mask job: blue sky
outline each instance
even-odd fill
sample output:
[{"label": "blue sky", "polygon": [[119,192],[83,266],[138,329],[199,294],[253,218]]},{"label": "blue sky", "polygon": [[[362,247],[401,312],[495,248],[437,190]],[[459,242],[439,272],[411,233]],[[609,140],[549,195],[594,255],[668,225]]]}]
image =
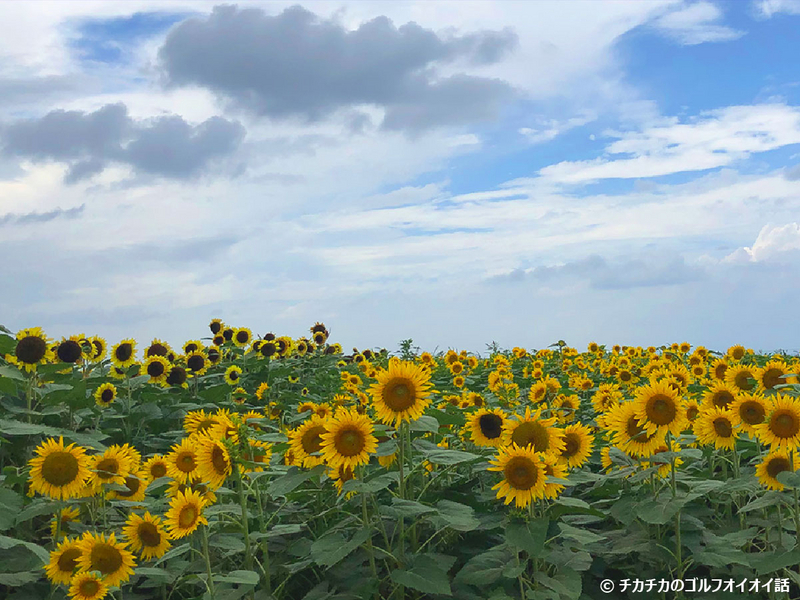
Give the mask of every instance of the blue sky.
[{"label": "blue sky", "polygon": [[0,274],[17,292],[0,300],[0,322],[13,330],[40,324],[54,338],[78,332],[146,341],[158,336],[176,345],[203,334],[212,316],[238,326],[299,337],[321,319],[345,347],[393,347],[410,336],[422,347],[483,350],[487,342],[539,348],[562,338],[579,347],[589,342],[653,345],[685,340],[723,350],[736,342],[764,350],[800,347],[796,302],[800,282],[800,81],[794,58],[800,51],[800,3],[792,0],[605,2],[459,2],[457,12],[449,2],[251,2],[217,7],[214,2],[134,1],[93,3],[60,2],[44,15],[29,3],[0,2],[0,252],[17,258],[0,266]]}]

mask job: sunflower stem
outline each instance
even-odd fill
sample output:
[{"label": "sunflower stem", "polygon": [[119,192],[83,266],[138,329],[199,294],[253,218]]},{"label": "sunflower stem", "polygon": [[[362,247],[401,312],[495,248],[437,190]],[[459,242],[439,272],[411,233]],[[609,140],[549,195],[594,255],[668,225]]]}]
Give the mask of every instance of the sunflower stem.
[{"label": "sunflower stem", "polygon": [[278,510],[274,512],[272,516],[269,520],[265,520],[262,500],[261,489],[260,485],[254,481],[255,492],[258,508],[258,514],[261,530],[264,534],[261,540],[261,544],[263,555],[263,565],[265,584],[265,589],[267,596],[271,595],[270,557],[269,554],[268,540],[266,535],[267,529],[271,521],[288,501],[284,501],[284,503]]},{"label": "sunflower stem", "polygon": [[253,563],[252,550],[250,545],[249,526],[249,518],[247,508],[247,500],[239,466],[235,464],[234,468],[241,511],[241,521],[245,547],[245,568],[252,571]]},{"label": "sunflower stem", "polygon": [[366,492],[361,492],[362,508],[362,516],[364,528],[367,533],[367,548],[369,556],[370,565],[373,576],[376,580],[378,576],[376,567],[372,540],[371,521],[370,523],[367,507],[367,496]]},{"label": "sunflower stem", "polygon": [[[398,443],[399,488],[400,498],[405,500],[405,482],[404,478],[405,446],[404,441],[407,424],[404,422],[400,424],[398,435]],[[398,548],[397,555],[399,559],[401,567],[405,566],[404,546],[405,530],[404,517],[401,515],[398,522],[399,534]],[[398,596],[401,600],[405,598],[405,587],[401,583],[398,588]]]},{"label": "sunflower stem", "polygon": [[213,573],[211,567],[208,537],[208,525],[201,525],[200,528],[202,533],[203,551],[205,559],[207,578],[207,586],[212,600],[216,598],[215,590],[213,580]]}]

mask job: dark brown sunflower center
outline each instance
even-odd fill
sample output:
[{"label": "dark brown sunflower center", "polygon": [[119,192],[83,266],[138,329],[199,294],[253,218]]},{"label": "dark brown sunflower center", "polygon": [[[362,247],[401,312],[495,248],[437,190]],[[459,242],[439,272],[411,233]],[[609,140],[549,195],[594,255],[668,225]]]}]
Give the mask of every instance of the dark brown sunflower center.
[{"label": "dark brown sunflower center", "polygon": [[141,486],[141,481],[137,477],[133,476],[127,476],[125,479],[125,487],[128,489],[125,491],[118,491],[117,495],[122,498],[126,498],[134,496],[139,490]]},{"label": "dark brown sunflower center", "polygon": [[215,334],[219,333],[219,332],[221,328],[221,323],[216,321],[209,323],[209,327],[212,333]]},{"label": "dark brown sunflower center", "polygon": [[383,397],[385,403],[389,409],[395,412],[401,412],[407,409],[413,405],[415,401],[415,391],[412,383],[403,378],[396,378],[389,381],[386,385],[384,390]]},{"label": "dark brown sunflower center", "polygon": [[42,466],[42,476],[44,480],[51,485],[56,486],[63,486],[73,482],[77,478],[79,471],[79,463],[77,458],[69,452],[60,451],[49,454],[44,460]]},{"label": "dark brown sunflower center", "polygon": [[726,364],[718,364],[714,369],[714,373],[716,378],[722,380],[728,367]]},{"label": "dark brown sunflower center", "polygon": [[161,541],[161,535],[159,532],[157,527],[152,523],[146,521],[139,524],[137,531],[138,537],[144,547],[156,547],[160,545]]},{"label": "dark brown sunflower center", "polygon": [[365,440],[362,432],[354,428],[351,428],[340,431],[335,440],[335,447],[338,453],[346,457],[350,457],[360,454],[364,448],[365,444]]},{"label": "dark brown sunflower center", "polygon": [[111,388],[107,388],[103,390],[101,394],[101,398],[102,402],[106,403],[110,403],[114,398],[114,390],[110,389]]},{"label": "dark brown sunflower center", "polygon": [[786,382],[781,378],[785,374],[783,370],[776,368],[770,368],[763,373],[762,378],[762,383],[766,389],[771,389],[781,384]]},{"label": "dark brown sunflower center", "polygon": [[167,356],[168,350],[163,344],[159,343],[155,343],[151,344],[147,350],[146,355],[147,357],[156,356]]},{"label": "dark brown sunflower center", "polygon": [[732,355],[734,359],[739,360],[744,356],[744,350],[741,348],[737,348],[733,351]]},{"label": "dark brown sunflower center", "polygon": [[187,366],[191,371],[196,372],[202,370],[205,364],[205,361],[203,357],[199,355],[193,355],[188,358],[187,362]]},{"label": "dark brown sunflower center", "polygon": [[302,440],[302,444],[304,451],[309,454],[321,451],[321,434],[325,433],[326,429],[322,426],[314,426],[304,433]]},{"label": "dark brown sunflower center", "polygon": [[619,374],[619,379],[622,381],[628,382],[632,379],[632,375],[629,371],[625,370],[621,370]]},{"label": "dark brown sunflower center", "polygon": [[95,579],[91,579],[87,578],[87,579],[81,581],[79,588],[79,593],[84,597],[88,598],[92,598],[99,592],[100,588],[99,582]]},{"label": "dark brown sunflower center", "polygon": [[778,474],[782,472],[791,470],[791,466],[789,460],[783,457],[776,457],[769,461],[766,467],[767,472],[771,478],[776,478]]},{"label": "dark brown sunflower center", "polygon": [[198,517],[198,513],[196,507],[193,505],[186,505],[181,508],[178,518],[178,523],[181,528],[188,528],[192,526],[196,521]]},{"label": "dark brown sunflower center", "polygon": [[37,336],[25,336],[17,344],[15,352],[15,356],[24,363],[29,364],[34,364],[39,362],[45,355],[47,351],[47,345],[44,340]]},{"label": "dark brown sunflower center", "polygon": [[272,342],[264,342],[259,346],[259,351],[263,356],[267,357],[271,357],[276,353],[277,349],[276,345]]},{"label": "dark brown sunflower center", "polygon": [[178,386],[183,384],[186,381],[187,377],[186,371],[182,368],[176,366],[171,369],[169,374],[167,378],[167,383],[174,386]]},{"label": "dark brown sunflower center", "polygon": [[746,423],[750,425],[760,424],[764,421],[766,414],[765,408],[761,403],[751,400],[743,403],[740,407],[739,413],[742,420]]},{"label": "dark brown sunflower center", "polygon": [[580,439],[578,435],[574,433],[567,433],[565,436],[565,449],[561,452],[563,457],[570,458],[576,455],[579,451],[581,447]]},{"label": "dark brown sunflower center", "polygon": [[732,435],[732,424],[727,418],[723,417],[719,417],[713,421],[713,425],[716,435],[722,438],[730,438]]},{"label": "dark brown sunflower center", "polygon": [[503,421],[501,417],[492,413],[481,415],[478,421],[481,433],[485,437],[489,439],[497,439],[502,433],[502,427]]},{"label": "dark brown sunflower center", "polygon": [[770,420],[770,428],[773,434],[780,438],[791,438],[798,434],[800,430],[800,424],[794,413],[785,409],[781,409],[774,413]]},{"label": "dark brown sunflower center", "polygon": [[98,471],[97,476],[103,479],[108,479],[118,474],[120,467],[119,462],[114,457],[109,457],[101,460],[96,464],[95,470]]},{"label": "dark brown sunflower center", "polygon": [[240,343],[246,343],[249,339],[249,335],[247,332],[241,331],[236,333],[236,341]]},{"label": "dark brown sunflower center", "polygon": [[158,478],[166,476],[167,472],[166,465],[160,462],[157,462],[152,465],[150,469],[150,473],[153,478]]},{"label": "dark brown sunflower center", "polygon": [[712,397],[712,401],[715,406],[722,409],[726,409],[735,399],[733,394],[727,390],[720,390],[715,393]]},{"label": "dark brown sunflower center", "polygon": [[651,434],[647,434],[646,430],[638,424],[636,416],[633,416],[628,419],[626,426],[626,431],[630,440],[639,443],[646,443],[655,436],[655,433]]},{"label": "dark brown sunflower center", "polygon": [[742,370],[737,373],[734,380],[737,387],[743,390],[748,391],[752,390],[755,384],[748,382],[754,375],[748,370]]},{"label": "dark brown sunflower center", "polygon": [[699,409],[695,406],[690,406],[687,410],[687,415],[688,419],[692,420],[696,418],[699,413]]},{"label": "dark brown sunflower center", "polygon": [[211,463],[216,473],[220,475],[225,475],[228,473],[229,463],[226,452],[219,445],[214,445],[211,455]]},{"label": "dark brown sunflower center", "polygon": [[550,446],[550,437],[547,428],[536,422],[532,421],[525,421],[519,424],[512,434],[511,441],[521,447],[532,445],[535,452],[546,452]]},{"label": "dark brown sunflower center", "polygon": [[126,342],[121,344],[115,349],[114,354],[115,358],[120,362],[124,362],[130,359],[132,355],[133,349],[131,344]]},{"label": "dark brown sunflower center", "polygon": [[239,377],[239,372],[234,370],[229,373],[229,379],[233,381],[237,381]]},{"label": "dark brown sunflower center", "polygon": [[75,568],[77,564],[77,560],[81,555],[81,551],[76,548],[67,548],[61,555],[58,560],[58,567],[60,571],[71,573]]},{"label": "dark brown sunflower center", "polygon": [[178,469],[186,473],[192,472],[196,467],[195,457],[194,457],[193,453],[183,452],[178,456],[176,461],[176,465]]},{"label": "dark brown sunflower center", "polygon": [[232,329],[225,329],[222,333],[223,338],[227,341],[231,341],[233,337],[233,333],[234,333]]},{"label": "dark brown sunflower center", "polygon": [[674,399],[664,394],[655,394],[646,402],[646,414],[649,420],[657,425],[667,425],[671,423],[675,420],[677,413],[677,408]]},{"label": "dark brown sunflower center", "polygon": [[163,375],[165,371],[165,367],[161,362],[157,361],[152,361],[147,366],[147,374],[151,377],[159,377]]},{"label": "dark brown sunflower center", "polygon": [[66,363],[74,363],[82,357],[82,350],[80,345],[78,342],[71,340],[67,340],[58,345],[57,351],[57,355],[60,361]]},{"label": "dark brown sunflower center", "polygon": [[111,544],[105,543],[98,543],[92,548],[90,557],[91,561],[91,570],[95,570],[99,571],[104,575],[116,572],[123,566],[123,558],[119,550]]},{"label": "dark brown sunflower center", "polygon": [[506,480],[514,489],[521,490],[528,490],[535,486],[539,477],[539,467],[528,458],[524,457],[515,457],[510,459],[504,468],[504,475]]}]

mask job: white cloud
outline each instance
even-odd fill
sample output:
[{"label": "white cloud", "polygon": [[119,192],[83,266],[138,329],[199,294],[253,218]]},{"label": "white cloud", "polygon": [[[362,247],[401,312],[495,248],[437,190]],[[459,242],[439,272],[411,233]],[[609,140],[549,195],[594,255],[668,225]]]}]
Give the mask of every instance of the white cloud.
[{"label": "white cloud", "polygon": [[773,15],[781,13],[796,15],[800,14],[800,0],[759,0],[755,2],[755,8],[758,15],[765,18],[771,18]]},{"label": "white cloud", "polygon": [[524,136],[530,144],[535,144],[550,141],[569,130],[589,123],[597,119],[597,115],[590,112],[585,112],[584,114],[561,121],[554,119],[539,118],[536,128],[526,127],[519,129],[519,133]]},{"label": "white cloud", "polygon": [[745,262],[764,262],[792,251],[800,251],[800,224],[794,222],[781,226],[775,226],[765,225],[760,231],[755,241],[751,247],[742,247],[725,257],[726,262],[740,263]]},{"label": "white cloud", "polygon": [[710,42],[721,42],[735,40],[746,33],[715,23],[723,17],[719,8],[713,2],[701,1],[680,7],[656,18],[652,24],[654,28],[683,45],[693,45]]}]

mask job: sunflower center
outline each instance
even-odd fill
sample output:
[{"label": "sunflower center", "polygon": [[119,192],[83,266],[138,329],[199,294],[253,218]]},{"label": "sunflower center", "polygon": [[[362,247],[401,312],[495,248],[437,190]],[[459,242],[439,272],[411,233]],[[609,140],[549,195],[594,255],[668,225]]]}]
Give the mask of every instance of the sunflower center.
[{"label": "sunflower center", "polygon": [[249,340],[249,335],[245,332],[237,332],[236,337],[237,342],[241,343],[245,343]]},{"label": "sunflower center", "polygon": [[192,505],[187,505],[181,508],[178,518],[178,523],[180,527],[185,529],[190,527],[194,524],[198,517],[198,513],[196,507]]},{"label": "sunflower center", "polygon": [[225,452],[217,444],[213,448],[211,455],[211,462],[214,469],[217,474],[222,475],[227,474],[229,465]]},{"label": "sunflower center", "polygon": [[69,548],[61,554],[58,560],[58,567],[60,571],[71,573],[75,568],[77,563],[77,559],[81,556],[81,551],[76,548]]},{"label": "sunflower center", "polygon": [[504,469],[504,476],[508,483],[514,488],[520,490],[529,490],[537,483],[539,476],[539,470],[536,464],[528,458],[524,457],[514,457],[508,461]]},{"label": "sunflower center", "polygon": [[15,352],[16,357],[23,362],[29,364],[34,364],[39,362],[45,355],[47,351],[47,346],[46,341],[37,336],[25,336],[17,344]]},{"label": "sunflower center", "polygon": [[132,476],[125,477],[125,485],[127,489],[126,491],[121,491],[117,492],[117,496],[124,498],[131,497],[137,493],[141,485],[141,481],[136,477]]},{"label": "sunflower center", "polygon": [[749,379],[753,377],[753,374],[748,370],[742,370],[736,374],[734,381],[735,381],[736,386],[743,390],[748,391],[753,390],[754,384],[749,383]]},{"label": "sunflower center", "polygon": [[76,457],[69,452],[60,451],[49,454],[42,463],[42,477],[50,484],[54,486],[63,486],[75,481],[79,472],[79,463]]},{"label": "sunflower center", "polygon": [[186,371],[179,367],[173,367],[170,372],[167,378],[167,383],[171,385],[181,385],[185,382],[187,378]]},{"label": "sunflower center", "polygon": [[338,453],[344,456],[349,457],[357,455],[361,453],[365,444],[364,436],[358,429],[343,429],[337,437],[335,441],[335,446]]},{"label": "sunflower center", "polygon": [[192,472],[196,468],[196,464],[195,459],[192,453],[184,452],[178,456],[176,461],[176,465],[178,469],[186,473]]},{"label": "sunflower center", "polygon": [[695,406],[690,406],[687,410],[687,415],[688,419],[692,420],[696,418],[699,413],[699,409]]},{"label": "sunflower center", "polygon": [[157,547],[161,542],[161,535],[158,530],[158,529],[153,523],[147,522],[141,522],[137,530],[138,537],[143,545],[149,547]]},{"label": "sunflower center", "polygon": [[562,451],[562,456],[569,458],[575,456],[579,452],[581,445],[579,437],[574,433],[567,433],[565,436],[565,448],[563,452]]},{"label": "sunflower center", "polygon": [[770,368],[763,373],[762,378],[762,383],[766,389],[771,389],[780,384],[785,383],[782,377],[784,373],[781,369],[775,368]]},{"label": "sunflower center", "polygon": [[119,463],[115,458],[109,457],[103,459],[97,463],[95,470],[98,471],[97,476],[103,479],[108,479],[116,475],[119,471]]},{"label": "sunflower center", "polygon": [[730,422],[727,418],[721,417],[714,420],[713,424],[715,432],[720,438],[730,438],[732,435],[732,426]]},{"label": "sunflower center", "polygon": [[151,474],[155,479],[166,476],[167,472],[166,465],[159,462],[152,465],[150,471]]},{"label": "sunflower center", "polygon": [[732,393],[727,390],[720,390],[713,395],[712,400],[713,404],[718,407],[722,409],[726,409],[735,399]]},{"label": "sunflower center", "polygon": [[495,414],[490,413],[482,415],[479,419],[479,426],[482,434],[489,439],[495,439],[501,436],[503,421],[501,417]]},{"label": "sunflower center", "polygon": [[101,394],[101,398],[102,402],[106,403],[110,403],[114,398],[114,391],[108,388],[103,390]]},{"label": "sunflower center", "polygon": [[122,343],[116,348],[115,352],[115,356],[120,362],[124,362],[130,359],[132,355],[132,345],[129,343]]},{"label": "sunflower center", "polygon": [[147,357],[154,356],[167,356],[167,348],[163,345],[159,343],[154,343],[148,348],[147,353]]},{"label": "sunflower center", "polygon": [[677,412],[674,399],[664,394],[656,394],[648,399],[646,406],[646,413],[649,420],[657,425],[666,425],[671,423],[675,420]]},{"label": "sunflower center", "polygon": [[400,412],[407,409],[413,405],[415,400],[414,389],[406,379],[393,379],[388,382],[385,388],[383,396],[384,401],[388,408],[395,412]]},{"label": "sunflower center", "polygon": [[123,559],[119,550],[112,545],[107,543],[98,543],[91,549],[91,570],[98,570],[104,575],[116,572],[123,566]]},{"label": "sunflower center", "polygon": [[79,590],[81,595],[88,598],[94,597],[98,593],[100,589],[100,585],[98,581],[92,578],[93,579],[87,579],[80,582]]},{"label": "sunflower center", "polygon": [[766,470],[770,477],[776,478],[778,474],[782,472],[791,470],[790,464],[789,460],[783,457],[778,457],[771,459],[767,465]]},{"label": "sunflower center", "polygon": [[163,375],[165,371],[164,365],[159,361],[153,361],[148,364],[147,369],[147,374],[152,377],[159,377]]},{"label": "sunflower center", "polygon": [[193,355],[188,358],[187,362],[187,366],[190,370],[194,371],[198,371],[202,369],[205,362],[203,357],[199,355]]},{"label": "sunflower center", "polygon": [[550,443],[550,437],[547,428],[536,422],[530,421],[524,421],[513,432],[511,438],[513,442],[522,447],[533,445],[535,452],[545,452],[549,449]]},{"label": "sunflower center", "polygon": [[322,444],[321,434],[325,432],[325,428],[322,426],[314,426],[305,433],[302,438],[302,445],[305,452],[310,455],[321,450],[321,442]]},{"label": "sunflower center", "polygon": [[646,443],[655,436],[655,432],[651,435],[647,433],[645,429],[639,425],[635,416],[633,416],[628,419],[626,430],[628,436],[632,441],[640,443]]},{"label": "sunflower center", "polygon": [[57,351],[57,355],[60,360],[65,363],[74,363],[82,356],[82,350],[80,345],[75,341],[71,340],[67,340],[58,345]]},{"label": "sunflower center", "polygon": [[760,424],[764,421],[766,413],[764,407],[759,402],[753,401],[747,401],[742,404],[740,408],[740,416],[744,422],[750,425]]},{"label": "sunflower center", "polygon": [[772,417],[770,423],[770,428],[775,435],[780,438],[793,438],[800,430],[800,424],[793,413],[784,409],[777,411]]}]

